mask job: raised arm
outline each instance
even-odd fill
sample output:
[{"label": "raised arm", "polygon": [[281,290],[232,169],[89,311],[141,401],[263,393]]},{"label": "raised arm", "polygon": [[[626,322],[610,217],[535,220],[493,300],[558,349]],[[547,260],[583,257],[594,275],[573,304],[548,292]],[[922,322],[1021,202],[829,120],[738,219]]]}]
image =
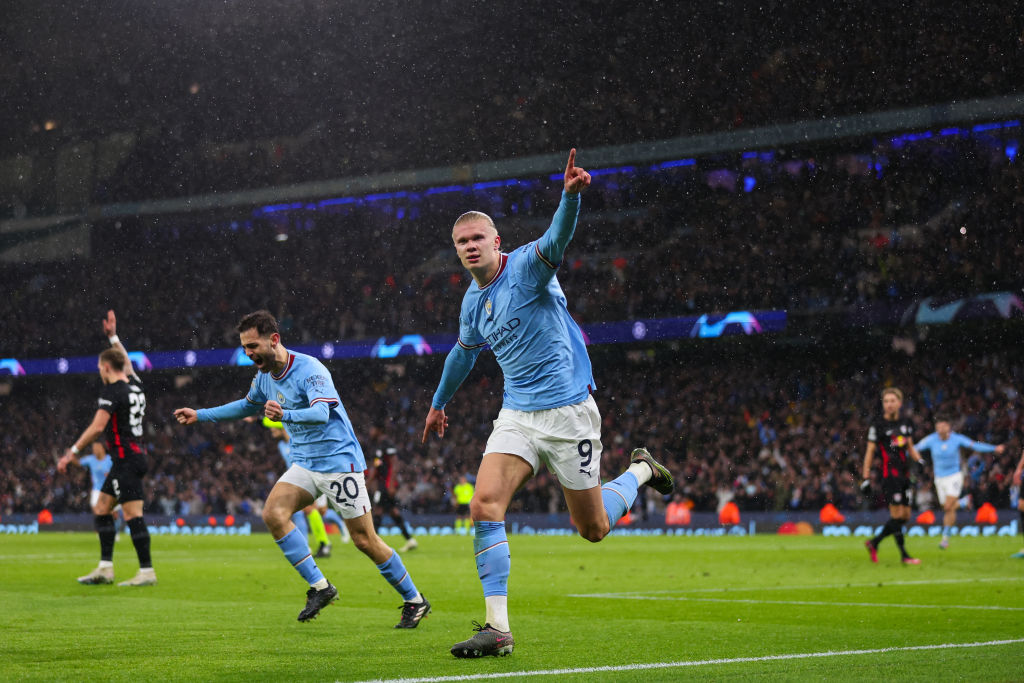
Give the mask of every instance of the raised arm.
[{"label": "raised arm", "polygon": [[126,370],[129,375],[138,379],[139,377],[136,372],[126,349],[117,334],[116,327],[116,317],[114,311],[109,309],[106,317],[102,322],[103,326],[103,330],[112,346],[124,354],[126,361]]},{"label": "raised arm", "polygon": [[562,199],[549,227],[537,244],[538,253],[552,269],[558,266],[574,233],[580,209],[580,192],[592,183],[590,174],[583,169],[575,166],[576,149],[572,148],[564,174],[564,182]]}]

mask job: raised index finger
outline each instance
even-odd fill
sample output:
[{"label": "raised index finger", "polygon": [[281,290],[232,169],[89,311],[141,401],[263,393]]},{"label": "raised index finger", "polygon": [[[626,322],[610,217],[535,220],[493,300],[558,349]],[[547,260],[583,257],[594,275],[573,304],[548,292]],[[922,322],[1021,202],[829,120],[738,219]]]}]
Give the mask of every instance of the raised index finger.
[{"label": "raised index finger", "polygon": [[567,173],[575,168],[575,163],[576,149],[572,148],[570,151],[566,169]]}]

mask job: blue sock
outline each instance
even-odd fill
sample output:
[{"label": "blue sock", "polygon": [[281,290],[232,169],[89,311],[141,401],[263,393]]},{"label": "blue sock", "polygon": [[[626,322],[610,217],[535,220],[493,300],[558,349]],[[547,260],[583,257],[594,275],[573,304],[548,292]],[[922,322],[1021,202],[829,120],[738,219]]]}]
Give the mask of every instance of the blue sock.
[{"label": "blue sock", "polygon": [[336,511],[329,507],[328,507],[325,513],[321,514],[325,522],[330,522],[336,524],[340,529],[344,526],[344,522],[340,516]]},{"label": "blue sock", "polygon": [[946,526],[942,526],[942,535],[947,537],[950,533],[950,527]]},{"label": "blue sock", "polygon": [[294,567],[311,586],[325,578],[316,564],[309,547],[305,536],[296,528],[276,541],[284,554]]},{"label": "blue sock", "polygon": [[479,576],[484,592],[484,596],[507,595],[507,584],[510,571],[510,556],[504,522],[481,521],[475,523],[474,547]]},{"label": "blue sock", "polygon": [[611,529],[622,518],[631,507],[637,496],[639,485],[637,478],[633,473],[626,471],[614,480],[604,485],[601,493],[604,506]]},{"label": "blue sock", "polygon": [[397,551],[393,551],[392,555],[385,563],[376,566],[381,574],[401,595],[404,601],[410,601],[416,598],[419,594]]},{"label": "blue sock", "polygon": [[309,529],[305,514],[301,510],[292,516],[292,520],[304,538],[308,538]]}]

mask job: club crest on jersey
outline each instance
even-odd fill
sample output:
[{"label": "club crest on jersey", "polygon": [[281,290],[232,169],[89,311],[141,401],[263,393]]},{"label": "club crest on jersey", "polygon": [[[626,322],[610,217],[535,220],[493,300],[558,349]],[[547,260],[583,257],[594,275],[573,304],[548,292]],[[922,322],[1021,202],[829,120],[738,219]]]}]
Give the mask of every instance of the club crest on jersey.
[{"label": "club crest on jersey", "polygon": [[489,297],[484,304],[484,309],[487,316],[489,318],[492,316],[493,306],[492,300]]},{"label": "club crest on jersey", "polygon": [[279,404],[284,405],[285,403],[285,399],[284,395],[280,392],[278,392],[277,395],[277,400]]}]

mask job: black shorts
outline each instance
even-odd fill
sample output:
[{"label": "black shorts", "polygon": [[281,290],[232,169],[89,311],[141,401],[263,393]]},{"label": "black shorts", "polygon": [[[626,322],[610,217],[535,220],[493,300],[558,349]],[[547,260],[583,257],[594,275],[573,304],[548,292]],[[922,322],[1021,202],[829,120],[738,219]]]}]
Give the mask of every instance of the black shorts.
[{"label": "black shorts", "polygon": [[118,503],[144,499],[142,478],[147,473],[147,465],[145,459],[140,456],[133,456],[120,461],[115,461],[102,486],[100,491],[114,497]]},{"label": "black shorts", "polygon": [[468,503],[461,504],[457,504],[455,510],[456,516],[465,516],[470,514],[470,507]]},{"label": "black shorts", "polygon": [[882,484],[886,502],[890,506],[895,505],[908,506],[912,506],[912,488],[908,479],[904,477],[888,477],[883,479]]},{"label": "black shorts", "polygon": [[374,494],[373,499],[373,504],[382,512],[389,512],[394,508],[399,507],[399,501],[385,489],[382,488],[377,490]]}]

